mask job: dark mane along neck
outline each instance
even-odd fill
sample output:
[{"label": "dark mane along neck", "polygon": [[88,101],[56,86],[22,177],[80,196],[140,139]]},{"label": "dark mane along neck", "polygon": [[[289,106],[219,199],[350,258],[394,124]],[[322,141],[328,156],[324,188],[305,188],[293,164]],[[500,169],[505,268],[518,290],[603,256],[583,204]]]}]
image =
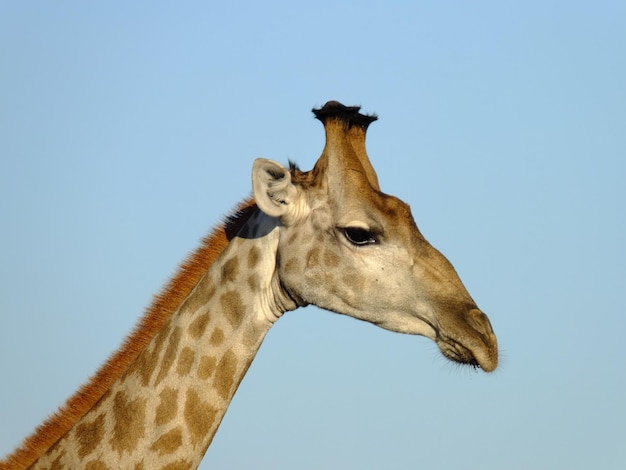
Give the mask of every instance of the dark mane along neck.
[{"label": "dark mane along neck", "polygon": [[21,446],[0,463],[0,469],[15,469],[28,467],[58,440],[99,400],[115,381],[132,363],[166,322],[175,312],[216,259],[257,209],[253,200],[249,199],[240,204],[231,214],[202,241],[198,249],[190,255],[181,265],[177,273],[156,297],[133,331],[125,340],[122,345],[76,393],[55,413],[36,429],[34,433],[25,440]]}]

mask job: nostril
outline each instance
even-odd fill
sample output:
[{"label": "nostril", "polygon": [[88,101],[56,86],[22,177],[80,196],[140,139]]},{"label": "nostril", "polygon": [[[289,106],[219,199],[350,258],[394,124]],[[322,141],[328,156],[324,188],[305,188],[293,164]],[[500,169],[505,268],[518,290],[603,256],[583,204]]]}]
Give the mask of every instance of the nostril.
[{"label": "nostril", "polygon": [[468,322],[473,328],[481,333],[486,334],[493,334],[493,330],[490,322],[487,316],[483,312],[478,309],[471,309],[468,313],[467,318]]}]

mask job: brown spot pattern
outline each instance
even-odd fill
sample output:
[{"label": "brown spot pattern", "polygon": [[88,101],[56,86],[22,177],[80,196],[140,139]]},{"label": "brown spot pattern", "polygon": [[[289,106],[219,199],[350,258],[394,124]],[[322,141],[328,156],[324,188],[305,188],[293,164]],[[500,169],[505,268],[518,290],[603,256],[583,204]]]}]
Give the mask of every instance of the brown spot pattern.
[{"label": "brown spot pattern", "polygon": [[220,302],[222,309],[224,315],[233,328],[237,328],[242,320],[244,313],[244,306],[240,294],[236,291],[232,290],[225,293],[220,297]]},{"label": "brown spot pattern", "polygon": [[366,287],[365,284],[365,279],[361,276],[357,275],[357,273],[350,273],[342,276],[342,284],[350,289],[351,291],[356,293],[364,291]]},{"label": "brown spot pattern", "polygon": [[234,282],[236,280],[239,269],[239,261],[237,257],[232,257],[223,264],[222,269],[222,277],[221,279],[222,283],[230,282]]},{"label": "brown spot pattern", "polygon": [[232,350],[228,350],[221,359],[217,367],[215,381],[215,385],[217,393],[222,399],[227,400],[233,391],[233,384],[235,381],[235,376],[237,369],[237,359]]},{"label": "brown spot pattern", "polygon": [[100,443],[104,434],[104,415],[100,414],[92,421],[88,423],[82,423],[77,426],[76,430],[76,434],[78,446],[78,454],[81,459],[83,459],[92,452]]},{"label": "brown spot pattern", "polygon": [[165,424],[172,420],[176,416],[177,408],[178,391],[173,388],[165,388],[159,395],[160,400],[156,410],[155,423],[160,426]]},{"label": "brown spot pattern", "polygon": [[194,350],[189,347],[185,346],[182,350],[179,356],[176,370],[177,374],[181,377],[187,376],[190,372],[195,356]]},{"label": "brown spot pattern", "polygon": [[291,274],[297,273],[299,270],[299,259],[295,257],[292,257],[287,261],[283,267],[283,269],[286,273]]},{"label": "brown spot pattern", "polygon": [[51,462],[50,467],[51,469],[60,470],[64,470],[66,469],[66,465],[60,461],[65,457],[65,451],[61,451],[57,457]]},{"label": "brown spot pattern", "polygon": [[315,248],[311,249],[307,255],[306,258],[306,264],[308,268],[312,268],[318,266],[320,257],[320,252],[319,248],[315,247]]},{"label": "brown spot pattern", "polygon": [[124,392],[120,391],[115,396],[113,400],[113,415],[114,421],[113,434],[110,440],[111,447],[121,455],[125,451],[130,452],[135,448],[139,439],[144,436],[145,430],[146,398],[137,398],[133,400],[129,400]]},{"label": "brown spot pattern", "polygon": [[[85,470],[110,470],[110,468],[100,460],[92,460],[85,465]],[[57,467],[53,467],[51,468],[55,468]]]},{"label": "brown spot pattern", "polygon": [[189,334],[195,339],[199,339],[204,333],[209,323],[210,319],[209,313],[208,312],[201,315],[195,320],[191,324],[188,329]]},{"label": "brown spot pattern", "polygon": [[148,348],[142,352],[133,366],[129,370],[129,374],[137,370],[143,386],[147,386],[158,364],[162,345],[166,338],[168,332],[167,328],[163,328],[156,336],[153,344],[151,348]]},{"label": "brown spot pattern", "polygon": [[221,344],[224,340],[225,336],[222,329],[218,328],[215,328],[215,329],[212,333],[209,341],[212,346],[217,346]]},{"label": "brown spot pattern", "polygon": [[305,232],[302,234],[302,238],[300,242],[301,244],[306,245],[311,244],[309,243],[313,242],[314,238],[313,234],[308,232]]},{"label": "brown spot pattern", "polygon": [[189,461],[180,459],[174,462],[168,464],[162,467],[161,470],[189,470],[193,468],[192,464]]},{"label": "brown spot pattern", "polygon": [[182,433],[180,428],[176,428],[161,436],[157,441],[152,444],[151,450],[158,452],[160,456],[170,454],[176,451],[182,444]]},{"label": "brown spot pattern", "polygon": [[215,286],[211,277],[207,273],[200,281],[192,293],[188,296],[183,305],[182,310],[187,312],[196,313],[211,300],[215,292]]},{"label": "brown spot pattern", "polygon": [[204,380],[211,376],[215,370],[217,360],[213,357],[207,356],[203,356],[200,361],[198,368],[198,377]]},{"label": "brown spot pattern", "polygon": [[[7,458],[21,467],[29,466],[47,449],[52,449],[60,443],[71,427],[85,415],[117,381],[131,375],[139,379],[139,364],[146,364],[145,357],[143,361],[137,361],[143,352],[152,345],[155,338],[167,324],[207,271],[228,245],[234,234],[258,213],[258,208],[251,197],[237,206],[236,210],[208,236],[203,239],[201,245],[181,265],[176,274],[158,295],[138,324],[119,349],[78,392],[71,396],[66,405],[51,417],[30,436]],[[146,378],[142,372],[145,387],[152,376]],[[163,351],[157,348],[158,353]]]},{"label": "brown spot pattern", "polygon": [[184,412],[184,417],[187,427],[190,432],[190,437],[191,441],[194,446],[200,443],[208,433],[215,420],[217,410],[208,403],[202,401],[198,393],[193,389],[187,390]]},{"label": "brown spot pattern", "polygon": [[256,346],[262,336],[262,334],[259,330],[258,326],[255,324],[250,324],[244,331],[242,339],[243,343],[247,346],[252,347]]},{"label": "brown spot pattern", "polygon": [[161,363],[161,367],[155,383],[157,385],[166,377],[170,369],[173,365],[176,357],[176,353],[178,349],[181,336],[181,329],[177,326],[172,332],[169,339],[168,346],[162,358]]},{"label": "brown spot pattern", "polygon": [[333,274],[331,272],[325,271],[322,277],[322,283],[326,286],[334,286],[333,289],[335,291],[337,290],[335,278]]},{"label": "brown spot pattern", "polygon": [[249,286],[250,290],[254,291],[258,291],[260,286],[259,277],[257,274],[253,274],[249,276],[247,281]]},{"label": "brown spot pattern", "polygon": [[258,247],[254,246],[253,246],[248,253],[247,260],[247,267],[250,269],[254,269],[257,265],[260,259],[260,251]]},{"label": "brown spot pattern", "polygon": [[340,257],[334,252],[330,250],[326,250],[324,253],[324,265],[330,267],[337,267],[340,263]]}]

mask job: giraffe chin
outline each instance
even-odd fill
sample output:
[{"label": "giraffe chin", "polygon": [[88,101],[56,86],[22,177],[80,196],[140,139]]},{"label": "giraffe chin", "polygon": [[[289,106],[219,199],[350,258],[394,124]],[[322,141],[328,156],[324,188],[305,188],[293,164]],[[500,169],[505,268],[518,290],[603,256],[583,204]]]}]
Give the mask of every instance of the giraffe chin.
[{"label": "giraffe chin", "polygon": [[465,365],[469,365],[475,368],[479,368],[486,372],[492,372],[497,368],[498,360],[498,353],[497,346],[494,335],[490,335],[489,342],[484,342],[482,338],[478,339],[474,338],[469,339],[465,338],[463,342],[452,338],[441,336],[435,340],[442,354],[448,359],[454,362]]}]

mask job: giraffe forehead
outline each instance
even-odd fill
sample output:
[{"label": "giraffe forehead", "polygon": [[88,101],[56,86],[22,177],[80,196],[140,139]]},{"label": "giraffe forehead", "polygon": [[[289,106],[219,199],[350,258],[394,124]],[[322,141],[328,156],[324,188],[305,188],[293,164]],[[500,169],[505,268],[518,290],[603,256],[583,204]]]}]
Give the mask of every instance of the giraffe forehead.
[{"label": "giraffe forehead", "polygon": [[345,194],[342,199],[329,199],[327,209],[328,209],[326,217],[317,217],[318,222],[325,221],[326,225],[332,225],[340,227],[352,227],[368,229],[378,229],[386,232],[414,228],[415,224],[411,211],[410,206],[400,199],[369,188],[369,191],[363,191],[356,195]]}]

